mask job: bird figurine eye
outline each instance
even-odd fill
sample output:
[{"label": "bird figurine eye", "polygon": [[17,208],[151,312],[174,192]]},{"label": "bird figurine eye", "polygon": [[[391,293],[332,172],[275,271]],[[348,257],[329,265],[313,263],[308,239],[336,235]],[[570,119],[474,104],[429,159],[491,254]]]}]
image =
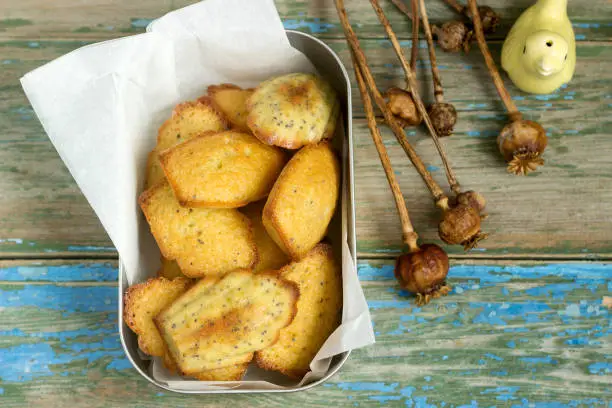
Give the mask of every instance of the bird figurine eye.
[{"label": "bird figurine eye", "polygon": [[567,60],[567,53],[564,58],[564,60]]},{"label": "bird figurine eye", "polygon": [[523,54],[527,53],[526,52],[526,45],[525,45],[523,50]]},{"label": "bird figurine eye", "polygon": [[551,47],[553,44],[553,42],[549,40],[549,41],[546,42],[547,47]]}]

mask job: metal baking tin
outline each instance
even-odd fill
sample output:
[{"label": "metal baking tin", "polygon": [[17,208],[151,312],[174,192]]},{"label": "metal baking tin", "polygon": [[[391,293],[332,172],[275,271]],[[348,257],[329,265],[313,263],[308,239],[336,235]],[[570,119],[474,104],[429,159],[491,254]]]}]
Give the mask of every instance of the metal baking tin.
[{"label": "metal baking tin", "polygon": [[[308,34],[287,29],[287,36],[292,46],[306,55],[315,66],[319,73],[328,80],[337,92],[342,103],[342,110],[344,122],[345,151],[343,156],[344,188],[348,190],[341,195],[342,200],[346,200],[340,207],[346,206],[347,214],[343,227],[346,231],[348,243],[353,260],[356,260],[356,243],[355,228],[353,158],[351,85],[348,74],[337,54],[323,42]],[[325,382],[341,368],[348,358],[350,352],[346,352],[334,357],[326,375],[319,380],[303,386],[284,389],[242,389],[238,388],[226,389],[196,390],[177,390],[157,381],[149,375],[148,370],[149,361],[141,358],[138,351],[137,336],[123,323],[123,297],[128,284],[124,267],[119,258],[119,326],[121,342],[128,358],[139,373],[150,382],[161,388],[171,391],[187,394],[236,393],[281,392],[291,392],[305,390]]]}]

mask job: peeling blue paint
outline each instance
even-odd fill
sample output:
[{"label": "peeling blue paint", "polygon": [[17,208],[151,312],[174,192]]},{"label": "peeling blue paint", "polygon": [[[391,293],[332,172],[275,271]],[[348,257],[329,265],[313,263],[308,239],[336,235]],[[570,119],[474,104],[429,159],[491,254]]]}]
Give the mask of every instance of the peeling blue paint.
[{"label": "peeling blue paint", "polygon": [[[412,40],[400,40],[399,43],[401,47],[406,48],[411,48],[412,46]],[[418,40],[418,48],[422,49],[426,49],[427,45],[426,41],[422,40]],[[392,45],[390,41],[386,39],[380,40],[382,42],[388,47],[392,47]],[[420,62],[424,60],[422,60],[417,61]]]},{"label": "peeling blue paint", "polygon": [[546,357],[520,357],[519,360],[529,364],[534,364],[532,365],[541,364],[548,364],[557,365],[558,361],[553,359],[549,356],[544,356]]},{"label": "peeling blue paint", "polygon": [[[0,356],[0,365],[4,368],[0,374],[0,379],[5,382],[14,382],[29,381],[37,378],[55,375],[55,370],[54,366],[63,365],[79,360],[86,359],[89,364],[99,360],[111,360],[109,365],[117,369],[132,368],[122,349],[117,335],[101,343],[93,343],[85,345],[80,349],[76,345],[70,353],[57,352],[48,343],[25,344],[2,349]],[[70,371],[65,371],[67,376]]]},{"label": "peeling blue paint", "polygon": [[594,28],[600,28],[600,24],[598,23],[579,23],[575,22],[571,24],[573,25],[572,26],[576,28],[581,28],[585,29]]},{"label": "peeling blue paint", "polygon": [[289,19],[282,21],[285,29],[297,30],[308,29],[312,34],[316,34],[327,33],[331,29],[335,27],[335,25],[330,23],[322,22],[319,18],[315,18],[311,20],[302,19],[302,20],[293,19]]},{"label": "peeling blue paint", "polygon": [[378,301],[368,301],[368,305],[370,309],[374,310],[379,309],[394,308],[398,309],[403,308],[410,308],[415,305],[413,301],[408,301],[386,300],[382,300]]},{"label": "peeling blue paint", "polygon": [[560,96],[557,94],[545,94],[543,95],[533,95],[532,98],[539,101],[547,101],[552,99],[556,99]]},{"label": "peeling blue paint", "polygon": [[117,287],[98,286],[94,287],[80,287],[76,288],[50,285],[25,285],[16,288],[7,287],[0,291],[0,308],[19,307],[33,307],[47,309],[58,310],[68,314],[79,312],[117,312]]},{"label": "peeling blue paint", "polygon": [[133,368],[132,364],[128,358],[123,358],[119,359],[114,359],[111,363],[107,365],[106,369],[110,369],[119,371]]},{"label": "peeling blue paint", "polygon": [[[381,382],[339,382],[334,385],[345,391],[365,391],[388,392],[394,392],[397,387],[398,387],[399,383],[388,384]],[[333,384],[329,384],[330,386]]]},{"label": "peeling blue paint", "polygon": [[67,247],[68,251],[77,252],[114,252],[117,250],[113,247],[97,246],[86,246],[76,245],[72,245]]},{"label": "peeling blue paint", "polygon": [[612,363],[608,362],[599,362],[591,364],[588,367],[589,372],[592,374],[604,375],[605,374],[612,374]]},{"label": "peeling blue paint", "polygon": [[566,339],[565,344],[572,346],[589,346],[600,345],[601,341],[591,340],[586,337],[576,337],[578,338]]},{"label": "peeling blue paint", "polygon": [[371,395],[367,397],[371,400],[377,401],[381,403],[381,404],[385,404],[389,402],[390,401],[397,401],[402,399],[402,397],[400,396],[389,396],[375,395]]},{"label": "peeling blue paint", "polygon": [[118,269],[111,264],[105,263],[100,264],[83,264],[50,266],[34,265],[0,268],[0,281],[26,282],[31,281],[68,282],[86,281],[105,282],[116,282],[118,278]]},{"label": "peeling blue paint", "polygon": [[62,342],[72,339],[83,337],[108,336],[112,336],[117,334],[117,325],[116,327],[117,314],[115,313],[110,316],[106,321],[100,321],[100,323],[108,326],[95,329],[83,328],[74,330],[50,332],[25,332],[20,329],[16,328],[9,330],[4,330],[0,331],[0,337],[21,337],[40,338],[44,340],[58,340]]},{"label": "peeling blue paint", "polygon": [[[506,282],[518,277],[525,279],[539,280],[545,277],[557,277],[569,280],[568,284],[575,283],[577,288],[603,284],[610,280],[612,273],[612,264],[589,263],[587,264],[551,264],[532,266],[496,266],[474,265],[453,265],[449,271],[449,278],[466,279],[479,282],[481,286],[489,286]],[[357,266],[360,280],[365,281],[376,280],[395,279],[393,272],[394,265],[371,265],[367,263],[362,263]],[[535,295],[539,293],[547,292],[551,294],[564,292],[568,287],[563,285],[551,284],[541,288],[533,288],[527,289],[528,293]]]},{"label": "peeling blue paint", "polygon": [[498,361],[503,361],[503,358],[498,356],[491,353],[486,353],[484,356],[491,359]]},{"label": "peeling blue paint", "polygon": [[527,321],[533,321],[539,319],[538,315],[551,310],[549,305],[540,302],[524,303],[505,302],[499,303],[470,302],[469,307],[473,309],[481,309],[482,311],[473,319],[472,323],[479,324],[485,324],[506,326],[507,322],[503,319],[511,319],[518,316],[522,317]]}]

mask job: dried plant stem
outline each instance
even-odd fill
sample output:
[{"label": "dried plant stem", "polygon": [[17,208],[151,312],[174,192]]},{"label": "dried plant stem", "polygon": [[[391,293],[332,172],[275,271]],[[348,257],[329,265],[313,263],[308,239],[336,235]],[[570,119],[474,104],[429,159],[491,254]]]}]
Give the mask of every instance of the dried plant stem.
[{"label": "dried plant stem", "polygon": [[410,66],[413,72],[415,72],[416,65],[417,59],[418,45],[419,19],[415,20],[412,15],[418,15],[418,0],[411,0],[411,6],[410,11],[403,0],[391,0],[392,3],[404,14],[412,21],[412,42],[411,55]]},{"label": "dried plant stem", "polygon": [[349,21],[344,4],[344,0],[335,0],[335,5],[346,37],[350,47],[353,51],[355,60],[368,87],[373,97],[376,104],[383,114],[386,122],[391,128],[398,141],[421,176],[435,200],[437,202],[446,197],[443,191],[435,181],[427,170],[423,162],[408,141],[403,130],[391,112],[387,107],[384,98],[378,89],[375,81],[370,69],[365,55],[359,44],[359,41]]},{"label": "dried plant stem", "polygon": [[[391,0],[392,3],[403,13],[411,20],[413,20],[412,13],[414,10],[411,12],[403,1],[404,0]],[[415,0],[410,0],[413,1]]]},{"label": "dried plant stem", "polygon": [[409,213],[407,208],[396,177],[394,172],[386,149],[383,143],[379,128],[377,126],[372,101],[367,89],[359,64],[356,60],[353,52],[351,51],[352,59],[356,78],[364,106],[369,130],[377,151],[394,198],[395,202],[400,218],[402,229],[404,243],[408,245],[410,252],[415,252],[419,250],[417,243],[418,235],[414,230],[413,226],[409,217]]},{"label": "dried plant stem", "polygon": [[436,58],[435,49],[431,29],[428,18],[424,0],[419,0],[420,14],[423,24],[423,29],[427,42],[431,68],[434,91],[434,95],[436,102],[441,103],[445,102],[444,101],[443,93],[444,94],[441,80]]},{"label": "dried plant stem", "polygon": [[485,39],[480,16],[477,4],[475,0],[468,0],[468,5],[473,18],[472,17],[477,42],[483,56],[489,72],[493,80],[495,86],[505,106],[511,121],[521,120],[522,116],[512,99],[505,86],[489,50]]},{"label": "dried plant stem", "polygon": [[444,0],[446,3],[456,11],[461,14],[466,14],[467,12],[467,7],[460,4],[455,0]]},{"label": "dried plant stem", "polygon": [[[411,53],[410,66],[411,70],[416,77],[416,63],[418,58],[419,28],[419,19],[412,19],[412,36]],[[411,0],[411,7],[413,15],[418,16],[418,7],[417,0]]]},{"label": "dried plant stem", "polygon": [[416,80],[412,72],[408,66],[407,62],[403,54],[398,40],[378,1],[379,0],[369,0],[375,11],[389,38],[396,54],[400,60],[405,73],[406,79],[413,98],[434,142],[434,144],[439,153],[446,171],[447,178],[452,191],[457,194],[460,192],[460,186],[449,163],[436,131],[427,112],[427,110],[418,92]]}]

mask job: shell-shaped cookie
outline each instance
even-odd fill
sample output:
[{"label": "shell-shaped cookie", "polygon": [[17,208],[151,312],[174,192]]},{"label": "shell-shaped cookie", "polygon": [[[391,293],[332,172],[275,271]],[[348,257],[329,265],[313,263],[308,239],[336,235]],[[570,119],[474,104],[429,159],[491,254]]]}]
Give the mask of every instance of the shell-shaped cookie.
[{"label": "shell-shaped cookie", "polygon": [[316,75],[301,73],[292,73],[265,81],[258,86],[247,102],[247,124],[255,136],[264,143],[290,149],[297,149],[305,145],[316,143],[324,139],[332,137],[338,117],[339,109],[337,96],[331,85]]}]

